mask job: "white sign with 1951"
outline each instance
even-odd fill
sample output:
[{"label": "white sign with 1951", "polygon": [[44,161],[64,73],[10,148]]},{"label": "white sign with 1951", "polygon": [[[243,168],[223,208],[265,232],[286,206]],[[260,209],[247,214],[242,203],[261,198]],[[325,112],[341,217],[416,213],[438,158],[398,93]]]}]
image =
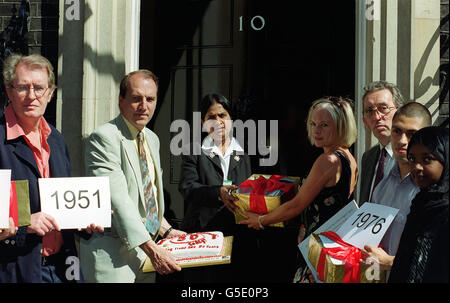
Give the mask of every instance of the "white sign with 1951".
[{"label": "white sign with 1951", "polygon": [[54,217],[60,229],[66,229],[85,228],[92,223],[105,228],[111,227],[111,205],[109,179],[108,177],[73,177],[69,178],[39,178],[39,187],[41,206],[41,211],[46,213]]}]

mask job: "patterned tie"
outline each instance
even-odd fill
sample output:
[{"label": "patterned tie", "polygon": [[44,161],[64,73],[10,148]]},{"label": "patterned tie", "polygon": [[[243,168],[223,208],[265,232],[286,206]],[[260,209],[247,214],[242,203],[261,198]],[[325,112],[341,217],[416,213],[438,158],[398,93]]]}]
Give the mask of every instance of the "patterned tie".
[{"label": "patterned tie", "polygon": [[146,222],[145,224],[148,231],[154,236],[158,231],[160,226],[156,207],[156,203],[153,191],[152,184],[149,171],[147,164],[146,154],[144,148],[144,135],[141,130],[138,134],[138,146],[140,158],[140,162],[141,170],[143,181],[144,193],[146,212]]},{"label": "patterned tie", "polygon": [[372,191],[372,195],[373,195],[374,189],[383,178],[384,174],[384,167],[386,156],[386,150],[387,149],[383,148],[381,153],[375,179]]}]

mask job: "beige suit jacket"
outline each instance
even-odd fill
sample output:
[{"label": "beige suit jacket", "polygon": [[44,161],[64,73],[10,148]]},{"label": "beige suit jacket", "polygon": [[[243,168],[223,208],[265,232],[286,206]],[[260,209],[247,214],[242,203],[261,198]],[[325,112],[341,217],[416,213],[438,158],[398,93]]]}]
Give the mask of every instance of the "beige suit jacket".
[{"label": "beige suit jacket", "polygon": [[[135,143],[125,122],[123,116],[119,116],[96,129],[89,137],[86,143],[85,156],[85,168],[88,176],[108,176],[110,182],[112,210],[113,210],[111,230],[104,233],[94,233],[89,240],[81,239],[80,246],[80,260],[82,272],[86,282],[134,282],[146,258],[146,254],[140,249],[139,245],[153,238],[146,229],[144,224],[146,216],[141,172]],[[155,168],[158,203],[158,218],[162,220],[164,209],[162,174],[159,153],[159,140],[156,134],[147,128],[144,129],[147,144],[153,160]]]}]

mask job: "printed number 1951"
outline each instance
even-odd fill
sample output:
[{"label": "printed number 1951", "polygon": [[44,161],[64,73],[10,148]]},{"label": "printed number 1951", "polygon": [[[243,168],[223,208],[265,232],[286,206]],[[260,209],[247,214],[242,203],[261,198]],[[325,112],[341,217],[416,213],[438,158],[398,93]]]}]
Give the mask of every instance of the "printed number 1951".
[{"label": "printed number 1951", "polygon": [[367,213],[361,212],[363,213],[358,214],[356,220],[352,223],[352,227],[360,218],[360,222],[356,224],[357,229],[358,228],[362,228],[366,223],[368,223],[364,228],[364,230],[368,228],[373,222],[372,230],[371,230],[373,234],[377,234],[382,228],[382,223],[386,222],[386,218],[381,218],[378,216],[373,214]]},{"label": "printed number 1951", "polygon": [[[88,208],[90,204],[91,200],[90,200],[88,195],[88,190],[79,190],[78,193],[78,199],[74,192],[70,190],[66,190],[68,191],[65,191],[63,195],[62,195],[65,202],[64,206],[68,209],[73,209],[77,204],[80,208],[84,209]],[[56,191],[50,196],[55,198],[56,205],[56,209],[59,209],[59,195],[58,191]],[[92,197],[96,197],[97,199],[97,205],[99,209],[100,207],[100,194],[99,190],[98,190],[93,193]]]}]

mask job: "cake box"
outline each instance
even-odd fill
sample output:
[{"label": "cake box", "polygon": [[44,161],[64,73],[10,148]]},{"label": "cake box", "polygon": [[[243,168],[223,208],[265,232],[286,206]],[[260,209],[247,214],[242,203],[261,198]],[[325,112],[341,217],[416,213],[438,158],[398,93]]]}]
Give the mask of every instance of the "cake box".
[{"label": "cake box", "polygon": [[220,258],[223,252],[224,242],[224,238],[222,232],[196,232],[198,233],[185,234],[160,240],[156,245],[163,247],[172,254],[178,262],[189,261],[194,259],[215,258]]}]

